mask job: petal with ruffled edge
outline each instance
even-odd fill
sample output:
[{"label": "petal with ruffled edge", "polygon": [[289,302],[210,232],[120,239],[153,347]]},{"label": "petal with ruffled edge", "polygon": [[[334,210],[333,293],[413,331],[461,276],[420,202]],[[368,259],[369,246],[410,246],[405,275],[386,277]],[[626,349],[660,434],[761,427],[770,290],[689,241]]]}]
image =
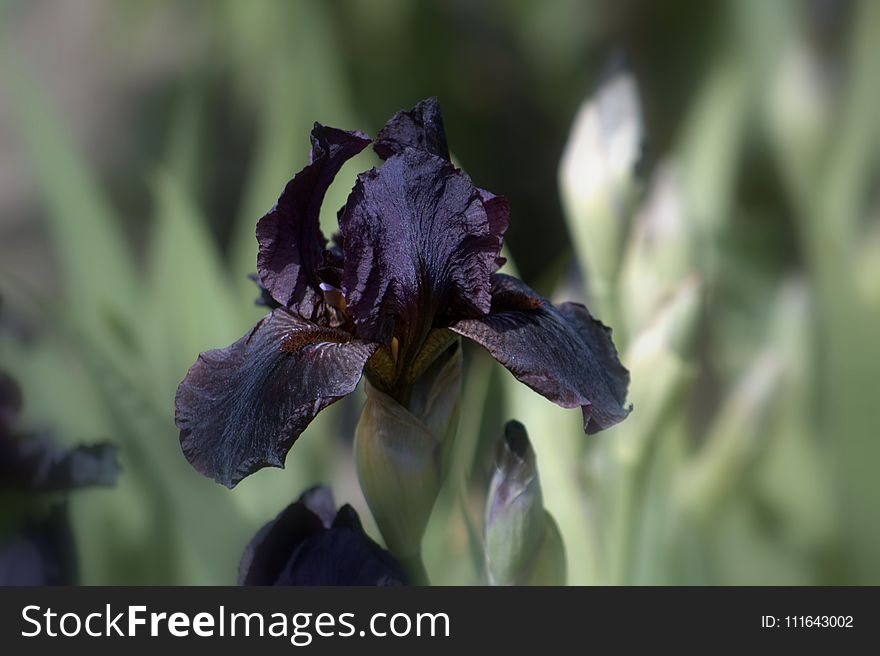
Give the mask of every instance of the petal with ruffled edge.
[{"label": "petal with ruffled edge", "polygon": [[[377,154],[384,159],[400,153],[407,148],[412,148],[425,151],[451,161],[440,105],[437,97],[431,97],[420,102],[411,109],[398,111],[379,132],[373,146]],[[509,224],[509,205],[505,198],[477,188],[490,222],[491,230],[494,234],[503,235]],[[499,266],[504,263],[504,258],[498,258]]]},{"label": "petal with ruffled edge", "polygon": [[319,411],[355,389],[367,360],[378,345],[354,339],[346,332],[313,324],[280,307],[265,317],[247,334],[229,347],[202,353],[178,388],[176,399],[176,421],[184,454],[198,471],[229,487],[233,487],[246,476],[265,466],[283,467],[284,458],[296,439]]},{"label": "petal with ruffled edge", "polygon": [[411,109],[398,111],[378,133],[373,148],[382,159],[387,159],[393,155],[400,153],[408,147],[423,150],[447,160],[450,156],[439,102],[436,97],[430,97],[420,102]]},{"label": "petal with ruffled edge", "polygon": [[360,175],[341,217],[345,263],[343,289],[360,338],[387,343],[393,335],[400,340],[403,362],[413,356],[432,326],[457,319],[481,316],[489,311],[491,304],[491,275],[497,268],[505,221],[490,220],[479,189],[473,186],[469,177],[445,160],[421,150],[409,148],[389,158],[381,167]]},{"label": "petal with ruffled edge", "polygon": [[324,263],[323,253],[328,243],[319,227],[319,213],[326,192],[338,172],[345,162],[359,153],[370,143],[369,137],[359,132],[349,132],[316,124],[311,133],[312,148],[309,162],[288,184],[274,207],[258,222],[256,232],[259,245],[258,271],[261,284],[280,305],[296,308],[302,316],[313,317],[321,304],[320,280],[317,271]]},{"label": "petal with ruffled edge", "polygon": [[451,330],[480,344],[519,380],[558,405],[568,408],[582,407],[585,431],[592,434],[622,421],[630,411],[625,406],[630,373],[620,363],[608,328],[592,317],[583,305],[572,303],[565,303],[555,306],[537,294],[521,281],[501,273],[494,276],[492,312],[484,317],[459,321],[450,326]]},{"label": "petal with ruffled edge", "polygon": [[[451,161],[440,105],[437,97],[431,97],[420,102],[411,109],[399,111],[386,123],[377,136],[373,148],[383,160],[402,152],[407,148],[422,150]],[[500,235],[506,230],[509,216],[509,207],[506,199],[482,189],[478,189],[491,223],[497,225],[496,229]]]},{"label": "petal with ruffled edge", "polygon": [[[484,208],[486,212],[492,234],[503,236],[509,225],[509,203],[506,198],[494,194],[486,190],[477,188],[477,190]],[[496,268],[500,268],[506,262],[506,258],[499,256],[496,257]]]}]

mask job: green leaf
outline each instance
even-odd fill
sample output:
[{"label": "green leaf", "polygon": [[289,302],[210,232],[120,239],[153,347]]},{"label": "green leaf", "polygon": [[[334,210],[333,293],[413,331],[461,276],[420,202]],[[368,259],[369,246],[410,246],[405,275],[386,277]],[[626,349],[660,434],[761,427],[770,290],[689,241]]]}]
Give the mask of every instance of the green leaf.
[{"label": "green leaf", "polygon": [[200,215],[176,180],[166,173],[161,173],[156,177],[155,190],[157,214],[153,243],[149,255],[148,284],[143,324],[146,329],[144,340],[149,363],[155,372],[161,401],[171,417],[174,390],[200,351],[229,345],[244,333],[251,321],[244,311],[239,311],[216,246],[206,229]]},{"label": "green leaf", "polygon": [[132,317],[137,291],[135,272],[130,249],[124,238],[121,224],[90,173],[90,165],[80,155],[66,126],[55,112],[54,107],[35,85],[24,77],[23,70],[13,77],[11,97],[34,176],[41,191],[49,233],[60,260],[68,308],[74,309],[77,320],[104,329],[118,325]]}]

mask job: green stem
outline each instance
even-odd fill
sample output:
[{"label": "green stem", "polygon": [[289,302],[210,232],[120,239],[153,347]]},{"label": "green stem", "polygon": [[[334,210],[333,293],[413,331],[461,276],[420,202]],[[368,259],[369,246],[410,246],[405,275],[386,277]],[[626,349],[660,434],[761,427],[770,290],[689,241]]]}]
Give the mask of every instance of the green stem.
[{"label": "green stem", "polygon": [[397,558],[409,578],[410,584],[416,586],[429,586],[430,582],[422,559],[421,552],[415,555],[407,558]]}]

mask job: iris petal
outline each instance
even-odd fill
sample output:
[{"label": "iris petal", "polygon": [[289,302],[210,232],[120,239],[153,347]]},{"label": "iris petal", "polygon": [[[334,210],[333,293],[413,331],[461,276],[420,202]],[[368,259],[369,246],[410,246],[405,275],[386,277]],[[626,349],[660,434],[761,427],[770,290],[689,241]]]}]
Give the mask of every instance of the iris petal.
[{"label": "iris petal", "polygon": [[256,284],[259,294],[255,300],[255,305],[265,307],[271,310],[281,306],[271,295],[265,287],[263,287],[257,274],[249,274],[248,277]]},{"label": "iris petal", "polygon": [[303,316],[313,317],[320,306],[319,278],[317,272],[324,263],[323,254],[328,242],[319,228],[319,213],[326,192],[338,172],[346,161],[360,152],[370,143],[370,139],[362,133],[329,128],[316,123],[311,134],[312,149],[309,163],[288,184],[274,207],[257,223],[257,239],[259,243],[258,271],[261,284],[279,304],[298,309]]},{"label": "iris petal", "polygon": [[[509,204],[506,198],[493,194],[485,189],[477,189],[479,195],[487,215],[490,227],[490,233],[499,235],[499,239],[507,230],[509,223]],[[506,262],[506,258],[500,257],[500,254],[496,259],[497,268],[499,268]]]},{"label": "iris petal", "polygon": [[247,334],[229,347],[201,354],[178,389],[176,399],[176,419],[183,453],[197,470],[231,488],[246,476],[265,466],[282,467],[284,458],[296,439],[319,411],[355,389],[366,361],[376,349],[376,345],[354,339],[346,332],[316,325],[280,307],[264,318]]},{"label": "iris petal", "polygon": [[246,549],[241,562],[239,579],[240,585],[397,585],[406,584],[407,580],[398,563],[366,534],[355,511],[348,504],[336,512],[329,487],[317,487],[309,490],[259,531]]},{"label": "iris petal", "polygon": [[388,586],[405,585],[408,580],[397,562],[365,533],[356,512],[346,504],[339,511],[333,524],[330,528],[303,542],[294,552],[275,584],[280,585],[351,585]]},{"label": "iris petal", "polygon": [[402,152],[408,147],[425,151],[449,161],[450,157],[439,101],[435,96],[420,102],[410,110],[402,110],[396,113],[378,133],[373,149],[383,160]]},{"label": "iris petal", "polygon": [[[407,148],[421,150],[450,161],[450,155],[439,102],[436,97],[431,97],[420,102],[413,109],[398,111],[380,131],[374,143],[374,150],[384,159],[403,152]],[[494,234],[503,235],[507,228],[509,217],[509,205],[505,198],[482,189],[477,189],[487,214]]]},{"label": "iris petal", "polygon": [[403,359],[412,357],[432,326],[460,318],[481,316],[489,311],[491,304],[491,275],[497,268],[505,222],[487,213],[480,191],[472,185],[468,176],[443,159],[424,151],[407,148],[402,152],[389,158],[381,167],[360,175],[341,216],[345,261],[343,288],[360,337],[386,343],[394,336],[400,340]]},{"label": "iris petal", "polygon": [[309,538],[321,532],[325,527],[320,516],[313,512],[301,498],[287,507],[274,519],[261,528],[247,546],[241,560],[239,574],[239,585],[272,585],[277,581],[296,547]]},{"label": "iris petal", "polygon": [[608,328],[592,317],[584,306],[572,302],[554,306],[517,279],[498,273],[494,278],[492,312],[484,317],[459,321],[450,326],[451,330],[480,344],[519,380],[552,401],[566,408],[582,407],[586,433],[594,433],[620,422],[628,415],[629,409],[624,407],[630,374],[620,363]]}]

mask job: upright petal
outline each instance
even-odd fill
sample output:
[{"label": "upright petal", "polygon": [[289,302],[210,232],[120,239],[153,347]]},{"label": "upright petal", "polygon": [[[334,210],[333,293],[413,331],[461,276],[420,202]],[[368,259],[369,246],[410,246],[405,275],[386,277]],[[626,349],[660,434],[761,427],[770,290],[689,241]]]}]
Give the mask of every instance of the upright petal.
[{"label": "upright petal", "polygon": [[449,161],[450,157],[439,101],[436,97],[431,97],[420,102],[411,109],[398,111],[378,133],[374,146],[376,153],[383,159],[387,159],[393,155],[401,153],[408,147],[423,150]]},{"label": "upright petal", "polygon": [[[431,97],[420,102],[410,110],[402,110],[396,113],[380,131],[374,143],[374,150],[384,159],[403,152],[407,148],[418,149],[450,161],[450,155],[439,102],[436,97]],[[477,189],[489,219],[492,232],[502,236],[508,227],[509,206],[505,198],[482,189]]]},{"label": "upright petal", "polygon": [[345,262],[343,285],[349,308],[362,338],[386,342],[393,336],[400,338],[402,359],[411,358],[433,325],[461,318],[477,317],[487,313],[491,305],[491,274],[496,270],[505,222],[490,219],[479,190],[473,186],[468,176],[443,159],[423,151],[409,148],[389,158],[383,166],[360,175],[341,217]]},{"label": "upright petal", "polygon": [[258,275],[254,273],[248,275],[248,278],[256,284],[259,294],[254,302],[255,305],[264,307],[272,310],[281,306],[271,295],[265,287],[261,283]]},{"label": "upright petal", "polygon": [[290,181],[273,209],[258,221],[256,234],[259,243],[258,268],[260,283],[280,305],[297,308],[303,316],[311,317],[320,303],[321,296],[317,271],[323,264],[323,255],[327,242],[319,227],[319,213],[326,191],[340,169],[346,161],[360,152],[370,143],[370,138],[359,132],[349,132],[316,124],[311,133],[312,148],[309,163]]},{"label": "upright petal", "polygon": [[512,372],[516,378],[552,401],[566,408],[582,407],[585,432],[593,433],[621,422],[630,410],[624,407],[630,375],[620,362],[608,328],[592,317],[584,306],[572,302],[555,306],[538,295],[522,282],[509,276],[498,274],[494,278],[492,310],[488,316],[458,321],[450,326],[451,330],[475,341],[489,351],[492,356]]},{"label": "upright petal", "polygon": [[404,585],[407,580],[398,563],[366,534],[355,511],[347,505],[336,511],[330,488],[316,487],[305,492],[301,497],[260,530],[247,547],[240,564],[239,584],[245,585]]},{"label": "upright petal", "polygon": [[[484,189],[477,189],[487,215],[491,232],[500,236],[505,233],[509,225],[509,203],[506,198],[494,194]],[[506,262],[506,258],[499,256],[495,258],[498,269]]]},{"label": "upright petal", "polygon": [[[310,509],[301,496],[299,500],[289,505],[273,520],[262,527],[247,546],[240,563],[239,576],[239,585],[273,585],[278,579],[295,549],[304,541],[322,532],[326,528],[321,517]],[[335,508],[331,511],[335,514]]]},{"label": "upright petal", "polygon": [[179,387],[176,398],[176,419],[184,454],[196,470],[231,488],[246,476],[265,466],[283,467],[284,458],[296,439],[319,411],[356,388],[366,362],[377,345],[354,339],[344,331],[315,325],[280,307],[264,318],[247,334],[229,347],[201,354]]}]

